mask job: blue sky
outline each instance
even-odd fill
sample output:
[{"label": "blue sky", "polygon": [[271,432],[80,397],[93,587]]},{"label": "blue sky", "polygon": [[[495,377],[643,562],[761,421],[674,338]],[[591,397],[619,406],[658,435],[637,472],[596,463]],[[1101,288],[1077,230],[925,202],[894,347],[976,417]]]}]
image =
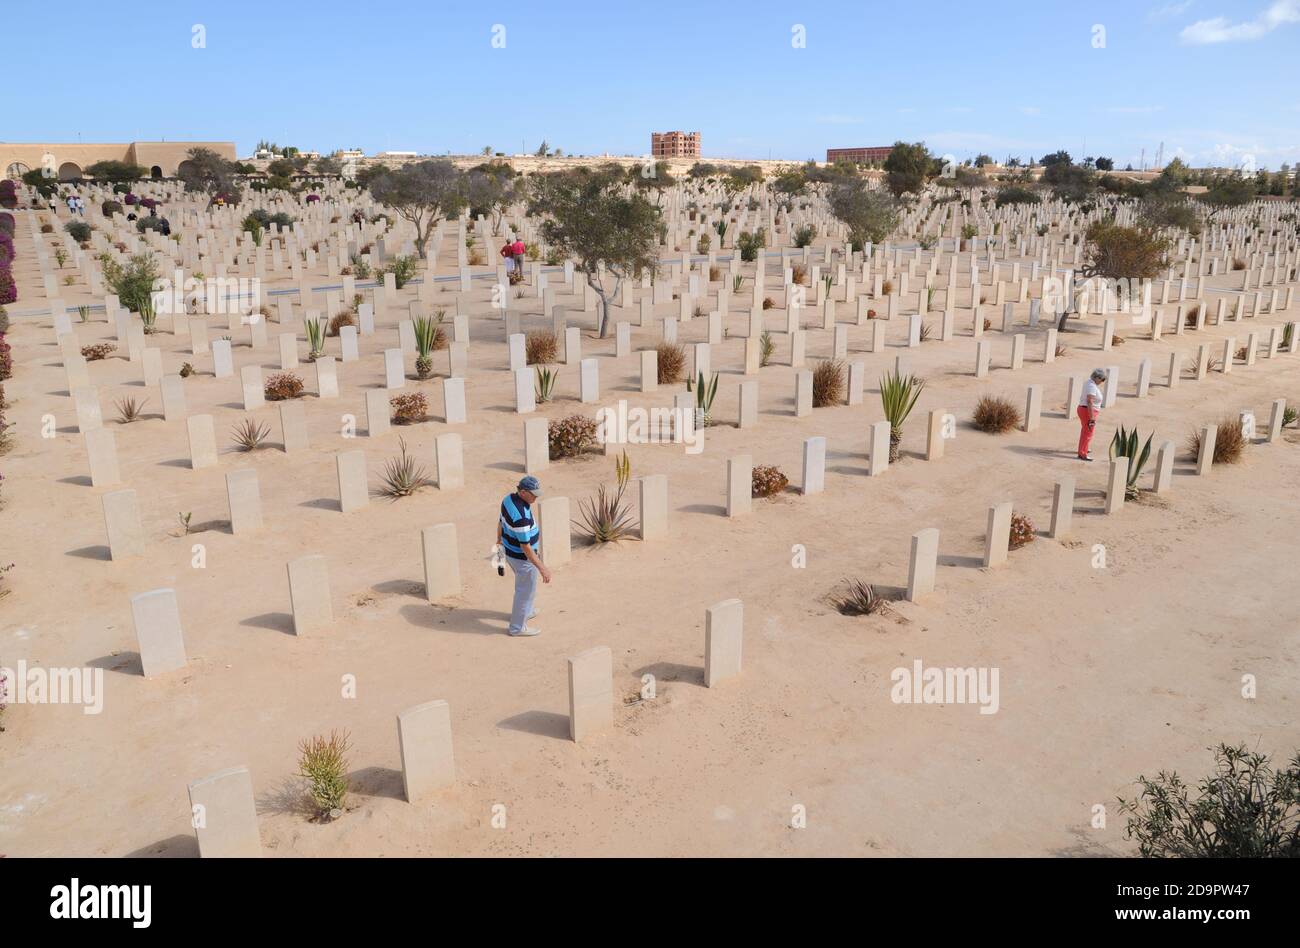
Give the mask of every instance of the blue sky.
[{"label": "blue sky", "polygon": [[[929,0],[916,4],[857,2],[652,2],[551,0],[527,4],[396,2],[291,4],[138,0],[127,6],[65,2],[56,22],[39,3],[13,4],[5,13],[8,41],[11,84],[0,135],[12,141],[234,140],[242,157],[263,137],[309,149],[416,150],[429,153],[533,150],[543,138],[571,154],[644,154],[651,130],[700,130],[706,157],[823,158],[825,148],[924,140],[936,154],[1031,157],[1063,147],[1075,155],[1110,155],[1121,168],[1160,147],[1195,164],[1300,164],[1300,96],[1290,68],[1300,57],[1300,0],[1046,0],[1014,6]],[[194,49],[194,26],[203,26],[206,46]],[[793,45],[801,25],[806,45]]]}]

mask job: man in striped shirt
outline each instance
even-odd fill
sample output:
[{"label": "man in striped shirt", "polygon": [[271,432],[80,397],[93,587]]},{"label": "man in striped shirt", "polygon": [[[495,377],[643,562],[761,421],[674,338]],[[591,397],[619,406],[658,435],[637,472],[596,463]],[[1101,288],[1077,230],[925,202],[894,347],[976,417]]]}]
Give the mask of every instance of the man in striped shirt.
[{"label": "man in striped shirt", "polygon": [[528,475],[518,483],[516,492],[505,497],[500,505],[497,539],[515,576],[515,589],[509,631],[510,636],[533,636],[539,634],[540,629],[527,627],[527,621],[535,615],[534,607],[539,574],[544,583],[550,583],[551,573],[534,551],[540,535],[531,507],[542,490],[536,477]]}]

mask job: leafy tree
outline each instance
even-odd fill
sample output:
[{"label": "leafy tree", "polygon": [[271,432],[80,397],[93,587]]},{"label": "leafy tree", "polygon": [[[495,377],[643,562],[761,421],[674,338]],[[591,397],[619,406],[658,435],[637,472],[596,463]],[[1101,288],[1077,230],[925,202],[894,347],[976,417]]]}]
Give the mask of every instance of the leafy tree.
[{"label": "leafy tree", "polygon": [[535,157],[547,157],[549,150],[549,143],[544,138],[535,153]]},{"label": "leafy tree", "polygon": [[1240,206],[1250,202],[1255,196],[1255,189],[1253,183],[1240,176],[1235,175],[1216,181],[1200,199],[1217,211],[1225,208]]},{"label": "leafy tree", "polygon": [[145,177],[148,173],[146,168],[131,163],[113,160],[104,160],[89,165],[85,170],[85,174],[102,181],[107,181],[115,183],[135,181]]},{"label": "leafy tree", "polygon": [[392,169],[387,165],[383,163],[379,163],[359,169],[354,179],[362,189],[368,188],[372,181],[386,174],[391,173]]},{"label": "leafy tree", "polygon": [[1037,204],[1041,202],[1041,196],[1029,187],[1011,185],[1000,189],[995,199],[995,207],[1020,204]]},{"label": "leafy tree", "polygon": [[[1054,194],[1060,199],[1067,202],[1080,202],[1088,199],[1097,190],[1097,176],[1092,169],[1083,165],[1076,165],[1070,162],[1065,152],[1059,152],[1044,159],[1045,170],[1043,176],[1043,181],[1052,187]],[[1060,156],[1065,156],[1065,160],[1060,160]],[[1053,159],[1049,164],[1048,158]]]},{"label": "leafy tree", "polygon": [[482,213],[493,221],[493,233],[498,233],[505,211],[522,196],[519,182],[509,164],[502,162],[492,162],[477,166],[466,174],[466,199],[472,214]]},{"label": "leafy tree", "polygon": [[692,179],[698,179],[716,176],[719,172],[718,166],[713,164],[698,161],[687,171],[687,176]]},{"label": "leafy tree", "polygon": [[894,196],[898,197],[905,193],[920,193],[928,176],[933,172],[933,160],[923,142],[908,144],[900,141],[895,143],[884,165],[887,186]]},{"label": "leafy tree", "polygon": [[242,192],[235,179],[236,173],[233,162],[206,148],[197,147],[188,150],[186,160],[182,162],[178,169],[178,174],[184,184],[185,191],[201,191],[210,195],[225,194],[231,203],[238,203]]},{"label": "leafy tree", "polygon": [[861,248],[866,242],[879,243],[886,239],[898,225],[899,216],[895,200],[888,194],[882,191],[869,189],[865,181],[858,180],[837,185],[830,196],[831,211],[849,228],[849,238],[855,248]]},{"label": "leafy tree", "polygon": [[441,159],[410,163],[394,171],[387,171],[370,181],[369,189],[375,200],[394,208],[401,217],[413,225],[416,230],[415,244],[418,254],[423,258],[427,244],[439,219],[456,213],[465,205],[466,177],[449,160]]},{"label": "leafy tree", "polygon": [[1176,858],[1300,858],[1300,752],[1296,753],[1286,767],[1274,771],[1267,756],[1249,752],[1245,746],[1220,745],[1214,752],[1215,772],[1198,783],[1196,798],[1176,772],[1160,771],[1153,780],[1139,775],[1140,794],[1132,800],[1119,799],[1120,812],[1128,814],[1126,836],[1138,840],[1141,857]]},{"label": "leafy tree", "polygon": [[118,297],[121,304],[131,311],[140,313],[141,307],[149,303],[155,282],[159,277],[157,265],[151,254],[144,253],[132,255],[126,265],[121,264],[108,253],[100,255],[103,276],[106,283]]},{"label": "leafy tree", "polygon": [[1095,162],[1095,166],[1098,171],[1109,172],[1114,170],[1114,164],[1113,160],[1107,157],[1098,157]]},{"label": "leafy tree", "polygon": [[338,175],[342,174],[343,168],[342,162],[336,157],[332,156],[326,156],[317,159],[313,162],[312,167],[316,173],[324,175]]},{"label": "leafy tree", "polygon": [[760,167],[755,165],[748,165],[738,168],[732,168],[726,176],[725,184],[728,191],[733,193],[743,190],[752,185],[763,181],[764,175]]},{"label": "leafy tree", "polygon": [[1088,246],[1081,272],[1084,277],[1098,276],[1109,279],[1151,279],[1159,275],[1168,265],[1168,255],[1173,241],[1147,228],[1127,228],[1108,222],[1098,222],[1091,225],[1086,233]]},{"label": "leafy tree", "polygon": [[641,191],[654,191],[656,205],[660,204],[664,191],[676,183],[676,178],[670,173],[670,164],[666,161],[656,161],[652,167],[652,174],[646,175],[644,166],[638,165],[629,166],[626,173],[628,181]]},{"label": "leafy tree", "polygon": [[1196,237],[1201,231],[1201,224],[1195,209],[1189,200],[1179,192],[1150,191],[1143,201],[1140,210],[1140,220],[1144,226],[1155,229],[1172,228],[1181,229]]},{"label": "leafy tree", "polygon": [[993,163],[993,159],[989,155],[981,153],[974,159],[974,166],[977,168],[982,168]]},{"label": "leafy tree", "polygon": [[794,196],[805,192],[808,181],[805,171],[797,168],[783,170],[774,180],[773,187],[779,193]]},{"label": "leafy tree", "polygon": [[607,173],[562,173],[538,178],[533,188],[529,211],[546,217],[539,229],[546,244],[575,261],[577,268],[584,272],[601,301],[599,335],[605,337],[609,322],[609,301],[625,279],[634,279],[656,268],[660,223],[660,211],[641,194],[627,194],[620,180]]},{"label": "leafy tree", "polygon": [[1063,150],[1059,150],[1043,157],[1040,163],[1044,168],[1050,168],[1059,165],[1071,166],[1073,162],[1069,153]]}]

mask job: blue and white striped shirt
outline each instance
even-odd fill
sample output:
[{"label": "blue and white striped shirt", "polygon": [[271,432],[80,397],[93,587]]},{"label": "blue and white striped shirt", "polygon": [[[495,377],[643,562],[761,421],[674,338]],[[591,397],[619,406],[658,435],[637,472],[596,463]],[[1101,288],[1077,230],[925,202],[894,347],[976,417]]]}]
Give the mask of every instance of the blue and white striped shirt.
[{"label": "blue and white striped shirt", "polygon": [[510,557],[521,560],[527,559],[520,544],[536,545],[540,533],[530,507],[517,493],[512,493],[502,500],[500,512],[502,543],[505,554]]}]

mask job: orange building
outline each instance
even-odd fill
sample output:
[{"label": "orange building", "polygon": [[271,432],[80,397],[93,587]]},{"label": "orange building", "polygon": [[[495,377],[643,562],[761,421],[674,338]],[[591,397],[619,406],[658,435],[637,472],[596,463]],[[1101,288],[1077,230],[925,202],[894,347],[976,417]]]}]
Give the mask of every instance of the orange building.
[{"label": "orange building", "polygon": [[651,156],[656,158],[700,158],[700,132],[693,132],[671,131],[669,132],[652,132]]},{"label": "orange building", "polygon": [[74,180],[81,177],[86,167],[100,161],[115,160],[142,166],[152,178],[174,177],[179,166],[186,158],[190,149],[203,147],[231,160],[236,158],[234,142],[189,142],[78,143],[18,143],[0,142],[0,167],[5,178],[17,179],[27,171],[48,166],[60,180]]},{"label": "orange building", "polygon": [[881,147],[841,148],[826,150],[826,163],[831,164],[841,161],[862,164],[876,164],[883,163],[889,156],[892,150],[892,146],[885,146]]}]

